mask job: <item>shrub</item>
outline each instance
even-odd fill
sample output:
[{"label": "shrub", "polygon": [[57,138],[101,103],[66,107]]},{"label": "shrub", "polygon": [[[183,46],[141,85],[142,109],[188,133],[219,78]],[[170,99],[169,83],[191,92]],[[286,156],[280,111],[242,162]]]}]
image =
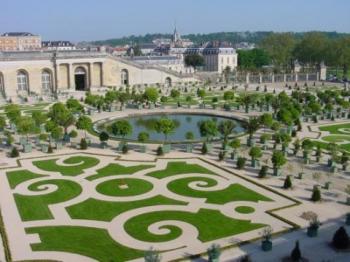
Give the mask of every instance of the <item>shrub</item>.
[{"label": "shrub", "polygon": [[349,247],[350,243],[349,237],[344,227],[342,226],[334,233],[332,243],[335,248],[340,249],[345,249]]},{"label": "shrub", "polygon": [[99,134],[99,140],[102,142],[108,141],[109,137],[109,134],[107,132],[103,131]]},{"label": "shrub", "polygon": [[288,175],[285,179],[283,187],[284,189],[288,189],[292,187],[292,183],[290,175]]},{"label": "shrub", "polygon": [[239,157],[237,160],[237,169],[243,169],[245,166],[246,162],[246,158],[244,157]]},{"label": "shrub", "polygon": [[128,146],[129,145],[125,143],[122,147],[122,152],[123,154],[127,154],[129,149]]},{"label": "shrub", "polygon": [[47,153],[53,153],[53,149],[50,143],[48,147]]},{"label": "shrub", "polygon": [[218,155],[219,161],[220,161],[224,160],[225,156],[225,151],[220,151]]},{"label": "shrub", "polygon": [[162,146],[159,146],[157,149],[157,155],[160,156],[164,155],[164,154]]},{"label": "shrub", "polygon": [[321,193],[320,189],[316,186],[313,188],[312,197],[311,195],[311,200],[314,202],[320,201],[321,199]]},{"label": "shrub", "polygon": [[201,150],[202,155],[203,154],[207,154],[208,152],[208,148],[206,143],[203,143]]},{"label": "shrub", "polygon": [[88,145],[87,146],[87,142],[85,138],[82,138],[80,142],[80,149],[84,150],[87,149]]},{"label": "shrub", "polygon": [[209,261],[213,261],[219,259],[220,255],[221,255],[220,246],[216,244],[214,244],[208,248],[207,251],[208,256],[209,260]]},{"label": "shrub", "polygon": [[299,241],[296,241],[295,247],[294,248],[291,253],[291,257],[290,255],[292,261],[300,261],[301,259],[301,252],[299,246]]},{"label": "shrub", "polygon": [[69,132],[69,137],[72,138],[76,138],[78,134],[76,130],[71,130],[70,134]]},{"label": "shrub", "polygon": [[13,158],[15,158],[19,156],[19,152],[17,148],[15,147],[13,147],[10,153],[10,157]]},{"label": "shrub", "polygon": [[263,178],[266,177],[268,169],[268,166],[267,165],[263,165],[260,170],[259,173],[259,178]]}]

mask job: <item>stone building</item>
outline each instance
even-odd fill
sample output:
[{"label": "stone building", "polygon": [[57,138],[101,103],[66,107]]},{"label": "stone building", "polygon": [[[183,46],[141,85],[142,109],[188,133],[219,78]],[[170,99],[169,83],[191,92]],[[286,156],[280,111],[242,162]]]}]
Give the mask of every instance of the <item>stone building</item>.
[{"label": "stone building", "polygon": [[76,46],[72,43],[69,41],[42,41],[42,50],[60,50],[58,51],[67,50],[75,50],[76,48]]},{"label": "stone building", "polygon": [[10,32],[8,33],[4,33],[4,34],[0,36],[0,51],[21,51],[36,50],[40,50],[41,48],[41,37],[38,35],[34,35],[30,33],[22,32]]},{"label": "stone building", "polygon": [[175,83],[182,82],[195,81],[192,77],[188,75],[184,76],[160,67],[141,65],[127,60],[110,55],[104,52],[74,51],[63,51],[59,52],[47,51],[37,51],[33,52],[0,52],[0,93],[7,98],[15,99],[19,96],[38,95],[48,95],[53,93],[96,90],[102,87],[116,86],[151,85],[165,85],[170,86]]}]

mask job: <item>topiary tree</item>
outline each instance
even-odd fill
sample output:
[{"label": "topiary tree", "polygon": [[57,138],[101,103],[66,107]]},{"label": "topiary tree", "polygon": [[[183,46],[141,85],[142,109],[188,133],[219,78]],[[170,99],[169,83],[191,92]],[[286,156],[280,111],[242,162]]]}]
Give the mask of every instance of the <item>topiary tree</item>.
[{"label": "topiary tree", "polygon": [[71,138],[76,138],[78,135],[77,131],[73,129],[73,130],[70,131],[69,136]]},{"label": "topiary tree", "polygon": [[350,242],[349,237],[344,227],[342,225],[335,233],[333,236],[332,243],[333,246],[338,249],[345,249],[349,248]]},{"label": "topiary tree", "polygon": [[87,149],[88,145],[86,139],[84,138],[82,138],[80,142],[80,149],[84,150]]},{"label": "topiary tree", "polygon": [[185,136],[186,140],[193,140],[194,139],[194,135],[193,132],[189,131],[187,132],[186,132]]},{"label": "topiary tree", "polygon": [[107,132],[103,131],[99,134],[99,139],[101,143],[106,143],[109,139],[109,134]]},{"label": "topiary tree", "polygon": [[314,186],[313,189],[311,197],[311,200],[314,202],[320,201],[321,199],[321,192],[318,186]]},{"label": "topiary tree", "polygon": [[301,260],[302,256],[301,257],[301,252],[299,246],[299,241],[296,241],[296,243],[294,249],[292,251],[290,256],[291,260],[297,262]]},{"label": "topiary tree", "polygon": [[148,141],[149,139],[149,133],[142,131],[144,132],[140,132],[138,135],[138,140],[140,143],[144,143]]},{"label": "topiary tree", "polygon": [[240,170],[244,168],[245,167],[246,159],[245,157],[239,157],[237,160],[237,169],[241,169]]},{"label": "topiary tree", "polygon": [[84,130],[84,134],[85,138],[87,137],[86,132],[86,131],[90,129],[92,125],[92,121],[90,117],[86,116],[82,115],[84,116],[80,116],[77,121],[76,124],[77,129]]},{"label": "topiary tree", "polygon": [[207,121],[202,121],[198,123],[200,133],[202,137],[206,137],[207,141],[211,141],[212,137],[214,137],[216,136],[218,131],[216,123],[214,120],[205,120]]},{"label": "topiary tree", "polygon": [[160,145],[157,149],[157,155],[159,156],[163,156],[164,154],[163,147],[161,146]]},{"label": "topiary tree", "polygon": [[149,87],[145,89],[143,96],[145,99],[146,100],[151,103],[156,103],[158,99],[159,93],[157,89],[158,88],[151,87]]},{"label": "topiary tree", "polygon": [[283,188],[286,189],[292,188],[292,184],[291,177],[290,175],[287,175],[284,182]]},{"label": "topiary tree", "polygon": [[17,147],[14,146],[11,150],[10,155],[11,158],[15,158],[19,156],[19,152],[17,148]]},{"label": "topiary tree", "polygon": [[125,120],[119,120],[112,123],[112,124],[109,128],[111,131],[113,135],[120,136],[124,139],[127,135],[131,134],[133,129],[129,121]]},{"label": "topiary tree", "polygon": [[267,174],[268,168],[268,166],[267,165],[263,165],[260,170],[259,173],[259,178],[265,178]]},{"label": "topiary tree", "polygon": [[129,149],[128,146],[128,144],[126,143],[124,144],[123,144],[122,148],[122,152],[123,154],[127,154]]},{"label": "topiary tree", "polygon": [[262,152],[260,148],[255,146],[256,147],[252,147],[249,152],[249,156],[251,157],[252,161],[254,161],[258,159],[262,156]]},{"label": "topiary tree", "polygon": [[222,136],[223,138],[223,144],[226,145],[227,143],[228,136],[233,133],[236,126],[236,124],[231,120],[223,120],[222,122],[221,120],[218,126],[218,130]]},{"label": "topiary tree", "polygon": [[161,133],[163,133],[164,137],[164,143],[166,142],[169,134],[173,132],[176,127],[174,120],[167,118],[166,119],[165,117],[160,119],[156,122],[155,127],[156,132]]},{"label": "topiary tree", "polygon": [[208,153],[208,147],[206,142],[204,142],[201,149],[201,152],[203,155]]}]

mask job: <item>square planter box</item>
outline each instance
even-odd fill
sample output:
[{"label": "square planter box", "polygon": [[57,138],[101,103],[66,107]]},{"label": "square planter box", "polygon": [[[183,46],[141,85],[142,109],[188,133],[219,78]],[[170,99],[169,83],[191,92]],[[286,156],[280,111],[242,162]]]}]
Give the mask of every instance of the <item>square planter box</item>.
[{"label": "square planter box", "polygon": [[281,176],[282,172],[280,169],[278,169],[274,168],[273,171],[273,175],[276,176]]},{"label": "square planter box", "polygon": [[207,147],[208,153],[212,151],[213,145],[209,143],[207,143]]},{"label": "square planter box", "polygon": [[63,144],[60,142],[56,142],[56,149],[58,150],[63,148]]},{"label": "square planter box", "polygon": [[100,145],[101,148],[103,149],[107,148],[107,143],[105,142],[101,142]]},{"label": "square planter box", "polygon": [[20,137],[19,143],[23,146],[26,144],[27,144],[27,138],[25,137]]},{"label": "square planter box", "polygon": [[171,144],[165,144],[161,147],[163,148],[163,152],[165,153],[169,153],[171,150]]},{"label": "square planter box", "polygon": [[140,148],[140,152],[142,153],[146,153],[147,149],[148,148],[144,145],[141,145]]},{"label": "square planter box", "polygon": [[123,146],[127,143],[124,142],[121,142],[118,144],[117,151],[122,151]]},{"label": "square planter box", "polygon": [[50,147],[46,144],[42,144],[41,147],[41,151],[44,153],[48,153],[48,147]]},{"label": "square planter box", "polygon": [[32,145],[30,144],[24,144],[23,147],[23,151],[24,153],[28,153],[32,152]]},{"label": "square planter box", "polygon": [[191,144],[187,144],[186,147],[186,152],[188,153],[192,153],[193,149],[193,145]]}]

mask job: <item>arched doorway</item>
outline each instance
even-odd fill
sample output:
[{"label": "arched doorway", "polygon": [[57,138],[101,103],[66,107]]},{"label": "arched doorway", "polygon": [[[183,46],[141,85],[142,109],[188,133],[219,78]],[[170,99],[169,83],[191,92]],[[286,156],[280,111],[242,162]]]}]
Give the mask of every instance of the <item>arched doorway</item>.
[{"label": "arched doorway", "polygon": [[4,98],[6,94],[5,91],[4,80],[3,75],[0,71],[0,96],[1,94]]},{"label": "arched doorway", "polygon": [[171,87],[172,85],[172,81],[170,77],[167,77],[165,80],[165,87]]},{"label": "arched doorway", "polygon": [[82,91],[86,90],[86,71],[83,67],[77,67],[75,70],[75,75],[74,73],[75,81],[75,89],[78,91]]},{"label": "arched doorway", "polygon": [[121,84],[124,85],[129,85],[129,74],[127,69],[123,69],[121,72]]}]

